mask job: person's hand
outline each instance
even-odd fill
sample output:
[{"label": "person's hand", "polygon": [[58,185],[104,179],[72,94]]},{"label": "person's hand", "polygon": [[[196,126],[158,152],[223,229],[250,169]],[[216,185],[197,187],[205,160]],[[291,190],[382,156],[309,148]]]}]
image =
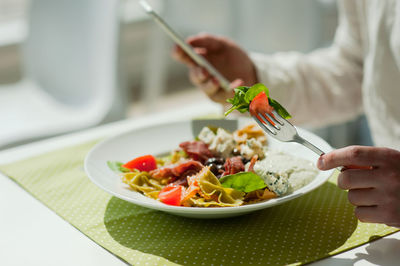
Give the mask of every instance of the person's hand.
[{"label": "person's hand", "polygon": [[320,170],[327,170],[346,165],[368,166],[372,166],[372,169],[347,169],[341,172],[338,178],[338,186],[343,189],[348,190],[348,198],[351,204],[356,206],[355,213],[356,217],[362,222],[383,223],[391,226],[400,227],[400,151],[394,149],[362,146],[351,146],[330,152],[320,157],[317,165]]},{"label": "person's hand", "polygon": [[[203,33],[189,38],[186,40],[194,49],[197,53],[205,57],[225,78],[231,82],[230,87],[233,88],[244,85],[249,86],[257,83],[256,71],[253,63],[245,51],[232,41],[226,38]],[[192,83],[200,88],[213,100],[221,103],[225,103],[227,98],[233,97],[233,90],[228,92],[222,89],[216,79],[212,76],[203,68],[197,65],[179,46],[175,46],[171,56],[189,67],[189,77]]]}]

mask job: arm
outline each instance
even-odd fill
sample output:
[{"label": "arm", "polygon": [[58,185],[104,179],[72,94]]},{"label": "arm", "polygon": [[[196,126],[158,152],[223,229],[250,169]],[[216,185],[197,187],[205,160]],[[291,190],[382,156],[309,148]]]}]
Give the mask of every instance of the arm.
[{"label": "arm", "polygon": [[251,58],[255,64],[258,78],[260,82],[265,84],[270,88],[271,96],[281,102],[293,116],[293,123],[306,123],[310,125],[321,126],[325,124],[341,122],[353,118],[362,112],[362,106],[361,90],[363,74],[363,50],[357,10],[355,1],[345,1],[339,1],[339,24],[333,45],[328,48],[317,50],[309,54],[302,54],[294,52],[284,53],[278,53],[270,56],[257,54],[252,54]]}]

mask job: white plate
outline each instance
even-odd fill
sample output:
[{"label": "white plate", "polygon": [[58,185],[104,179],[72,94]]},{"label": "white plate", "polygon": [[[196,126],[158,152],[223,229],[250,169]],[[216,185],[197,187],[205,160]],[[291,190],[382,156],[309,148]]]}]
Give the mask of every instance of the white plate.
[{"label": "white plate", "polygon": [[[107,161],[117,161],[126,162],[136,157],[148,154],[156,155],[163,154],[177,148],[181,142],[194,139],[192,134],[191,121],[180,121],[166,124],[158,124],[150,127],[142,128],[114,136],[96,145],[88,154],[85,159],[85,170],[91,181],[107,192],[119,198],[141,206],[166,212],[177,215],[195,218],[218,218],[236,216],[274,206],[288,201],[301,196],[317,188],[327,181],[333,172],[333,170],[321,172],[306,186],[288,195],[263,202],[247,205],[235,207],[207,208],[170,206],[147,197],[137,192],[130,190],[128,186],[122,182],[120,177],[107,166]],[[280,150],[293,155],[316,162],[318,156],[314,153],[301,145],[296,143],[283,143],[269,137],[268,140],[270,149]],[[327,152],[332,150],[329,144],[319,137],[312,133],[298,127],[299,134],[321,149]],[[251,119],[244,118],[239,120],[239,128],[249,123],[253,123]]]}]

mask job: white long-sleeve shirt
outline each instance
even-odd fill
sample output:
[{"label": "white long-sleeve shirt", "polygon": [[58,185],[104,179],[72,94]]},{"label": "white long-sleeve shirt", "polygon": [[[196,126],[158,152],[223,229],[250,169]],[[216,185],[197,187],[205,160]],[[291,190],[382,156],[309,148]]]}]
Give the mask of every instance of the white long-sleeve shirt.
[{"label": "white long-sleeve shirt", "polygon": [[309,54],[303,54],[295,52],[277,53],[272,55],[252,54],[251,58],[255,64],[259,81],[265,84],[270,89],[271,97],[279,101],[293,115],[293,123],[320,126],[345,121],[365,112],[375,145],[393,148],[400,150],[400,0],[339,0],[339,24],[332,47],[317,50]]}]

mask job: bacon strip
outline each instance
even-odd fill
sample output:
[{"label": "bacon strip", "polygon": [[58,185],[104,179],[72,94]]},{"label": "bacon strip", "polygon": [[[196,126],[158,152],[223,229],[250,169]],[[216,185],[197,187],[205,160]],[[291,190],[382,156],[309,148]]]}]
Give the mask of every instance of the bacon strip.
[{"label": "bacon strip", "polygon": [[201,141],[185,141],[187,142],[183,142],[179,145],[189,156],[191,158],[194,160],[199,161],[203,163],[209,158],[213,157],[213,155],[209,149],[207,144]]},{"label": "bacon strip", "polygon": [[227,158],[224,165],[225,169],[225,172],[221,175],[223,176],[235,174],[239,172],[241,172],[245,170],[245,167],[242,160],[241,156],[237,156],[235,157]]},{"label": "bacon strip", "polygon": [[179,180],[181,185],[187,185],[186,177],[189,176],[193,175],[199,172],[204,166],[204,165],[197,161],[191,160],[178,164],[163,167],[150,171],[149,173],[152,177],[161,179],[162,178],[170,178],[169,184],[171,182],[177,181]]}]

